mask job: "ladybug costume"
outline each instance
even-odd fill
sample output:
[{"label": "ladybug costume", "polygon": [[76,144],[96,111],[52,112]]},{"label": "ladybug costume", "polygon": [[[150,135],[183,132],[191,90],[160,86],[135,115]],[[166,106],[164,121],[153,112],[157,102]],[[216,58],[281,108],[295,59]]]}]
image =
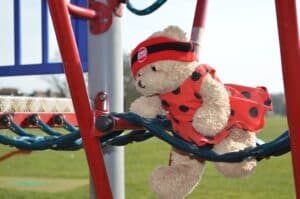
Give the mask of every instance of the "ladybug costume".
[{"label": "ladybug costume", "polygon": [[207,65],[199,65],[189,78],[186,79],[178,88],[171,92],[160,94],[159,96],[162,101],[162,106],[167,112],[167,118],[171,120],[173,129],[177,134],[187,141],[195,143],[199,146],[207,144],[216,144],[222,141],[230,133],[230,129],[234,127],[241,128],[253,132],[255,132],[262,128],[264,124],[264,116],[266,111],[271,109],[271,103],[269,95],[264,87],[260,87],[254,88],[231,84],[224,84],[228,91],[229,90],[231,94],[229,98],[230,100],[231,113],[227,124],[223,131],[222,131],[213,137],[206,137],[200,134],[202,133],[196,131],[192,126],[193,117],[195,113],[201,106],[203,102],[199,91],[201,87],[202,81],[207,74],[209,74],[218,81],[218,79],[215,75],[215,70]]},{"label": "ladybug costume", "polygon": [[[221,81],[216,77],[214,68],[207,65],[203,64],[198,66],[194,72],[176,89],[170,92],[159,94],[163,108],[167,111],[167,118],[171,121],[174,132],[187,141],[191,142],[199,146],[207,144],[216,144],[220,142],[229,135],[231,128],[240,128],[252,132],[256,132],[264,127],[264,118],[266,111],[271,110],[272,108],[270,96],[265,87],[257,87],[255,88],[232,84],[226,84],[224,85],[230,94],[229,98],[231,111],[226,127],[219,133],[212,137],[206,137],[194,129],[192,125],[193,117],[195,113],[201,106],[203,102],[202,98],[199,92],[201,87],[202,81],[208,73],[217,81]],[[132,72],[134,77],[136,77],[138,70],[144,66],[153,62],[166,59],[190,62],[196,60],[196,55],[193,46],[191,42],[179,42],[175,40],[164,37],[155,37],[144,41],[135,48],[132,53]]]}]

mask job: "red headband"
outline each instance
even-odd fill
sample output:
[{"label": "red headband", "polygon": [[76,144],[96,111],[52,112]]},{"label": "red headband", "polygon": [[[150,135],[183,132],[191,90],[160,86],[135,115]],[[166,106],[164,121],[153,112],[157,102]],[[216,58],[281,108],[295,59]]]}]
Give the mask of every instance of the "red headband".
[{"label": "red headband", "polygon": [[188,62],[196,60],[197,58],[192,42],[183,42],[165,37],[152,37],[142,42],[132,51],[131,56],[131,67],[132,73],[134,78],[136,78],[137,72],[144,66],[153,62],[163,60],[173,60],[184,61]]}]

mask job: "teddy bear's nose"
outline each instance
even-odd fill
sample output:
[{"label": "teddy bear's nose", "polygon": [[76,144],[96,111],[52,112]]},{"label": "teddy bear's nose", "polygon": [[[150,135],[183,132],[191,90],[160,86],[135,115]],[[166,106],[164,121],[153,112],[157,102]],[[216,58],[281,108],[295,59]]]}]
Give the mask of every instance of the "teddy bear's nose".
[{"label": "teddy bear's nose", "polygon": [[143,85],[141,80],[138,81],[138,86],[142,88],[145,88],[145,85]]}]

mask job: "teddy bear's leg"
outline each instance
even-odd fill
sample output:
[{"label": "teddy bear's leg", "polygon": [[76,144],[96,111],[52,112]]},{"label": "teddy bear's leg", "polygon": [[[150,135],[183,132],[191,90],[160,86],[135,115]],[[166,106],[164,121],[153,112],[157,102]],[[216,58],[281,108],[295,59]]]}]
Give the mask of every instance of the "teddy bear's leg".
[{"label": "teddy bear's leg", "polygon": [[203,173],[205,163],[203,160],[197,159],[193,157],[188,154],[173,148],[170,155],[169,166],[160,167],[154,170],[150,178],[150,184],[152,189],[157,195],[161,199],[181,199],[183,198],[192,191],[199,181]]},{"label": "teddy bear's leg", "polygon": [[[215,145],[213,149],[216,153],[221,154],[229,152],[239,151],[242,150],[246,148],[253,147],[256,145],[256,138],[255,134],[244,130],[235,128],[236,129],[232,129],[230,134],[225,140],[220,143]],[[255,159],[250,159],[237,163],[220,163],[222,162],[215,163],[217,170],[221,172],[225,177],[233,178],[244,177],[251,175],[254,171],[256,167],[257,163]]]}]

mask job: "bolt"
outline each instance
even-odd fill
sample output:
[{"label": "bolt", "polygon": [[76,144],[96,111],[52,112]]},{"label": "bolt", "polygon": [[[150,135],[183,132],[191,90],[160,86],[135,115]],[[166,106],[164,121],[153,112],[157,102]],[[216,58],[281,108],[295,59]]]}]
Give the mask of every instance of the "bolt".
[{"label": "bolt", "polygon": [[99,98],[101,101],[105,101],[106,99],[106,94],[102,93],[104,94],[100,94],[99,97]]},{"label": "bolt", "polygon": [[102,23],[107,24],[109,21],[109,19],[107,18],[103,18],[102,21]]},{"label": "bolt", "polygon": [[40,118],[37,114],[32,114],[32,116],[31,114],[27,120],[28,124],[33,125],[37,125],[38,122]]},{"label": "bolt", "polygon": [[53,122],[58,125],[62,125],[64,121],[63,115],[59,114],[57,115],[55,115],[53,119]]},{"label": "bolt", "polygon": [[0,121],[0,125],[5,127],[9,127],[11,124],[11,117],[8,115],[3,115],[2,117],[1,115]]}]

